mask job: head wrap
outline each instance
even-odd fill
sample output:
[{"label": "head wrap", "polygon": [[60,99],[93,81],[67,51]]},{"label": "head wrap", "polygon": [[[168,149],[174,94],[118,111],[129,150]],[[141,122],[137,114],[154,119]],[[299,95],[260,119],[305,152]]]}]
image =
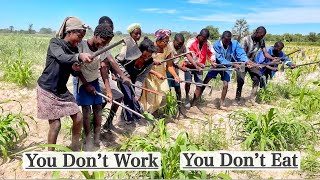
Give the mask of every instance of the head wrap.
[{"label": "head wrap", "polygon": [[56,37],[59,38],[63,38],[65,33],[72,30],[85,30],[89,27],[83,23],[79,18],[71,16],[70,16],[66,18],[65,18],[60,28],[57,32]]},{"label": "head wrap", "polygon": [[155,34],[156,41],[160,40],[166,37],[170,37],[171,33],[171,31],[166,29],[160,29],[156,31]]},{"label": "head wrap", "polygon": [[135,30],[135,29],[140,28],[141,30],[141,27],[139,23],[133,23],[127,27],[127,31],[129,34]]}]

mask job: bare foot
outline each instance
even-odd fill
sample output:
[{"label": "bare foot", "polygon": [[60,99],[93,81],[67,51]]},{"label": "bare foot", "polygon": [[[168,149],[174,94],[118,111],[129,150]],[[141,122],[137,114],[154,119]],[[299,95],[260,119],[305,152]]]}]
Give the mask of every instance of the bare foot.
[{"label": "bare foot", "polygon": [[100,147],[100,132],[98,132],[94,134],[94,146]]},{"label": "bare foot", "polygon": [[219,109],[223,110],[227,110],[228,108],[226,106],[224,101],[220,101],[219,108]]},{"label": "bare foot", "polygon": [[72,151],[80,151],[81,148],[79,147],[81,147],[79,143],[74,143],[76,144],[72,144],[69,146]]},{"label": "bare foot", "polygon": [[235,99],[233,103],[231,104],[234,106],[238,106],[243,105],[243,99]]},{"label": "bare foot", "polygon": [[248,104],[246,105],[251,106],[255,106],[258,104],[256,103],[254,98],[250,98],[247,102]]},{"label": "bare foot", "polygon": [[100,140],[95,140],[94,142],[94,146],[99,147],[100,147]]}]

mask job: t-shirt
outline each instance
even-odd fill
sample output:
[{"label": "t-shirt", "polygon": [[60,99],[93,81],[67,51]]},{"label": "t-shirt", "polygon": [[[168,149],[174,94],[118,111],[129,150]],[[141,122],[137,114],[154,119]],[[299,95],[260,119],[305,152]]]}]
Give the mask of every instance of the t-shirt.
[{"label": "t-shirt", "polygon": [[[180,49],[176,50],[174,47],[174,46],[173,42],[169,42],[169,45],[172,50],[172,55],[175,56],[182,54],[187,52],[186,46],[184,44]],[[175,58],[173,61],[173,63],[177,64],[179,62],[180,58],[179,56],[179,58]]]},{"label": "t-shirt", "polygon": [[[90,82],[95,80],[99,78],[101,75],[100,73],[101,61],[105,60],[109,54],[109,52],[107,51],[96,57],[95,57],[91,63],[85,63],[81,64],[81,71],[83,75],[87,82]],[[89,48],[87,40],[82,40],[78,45],[79,52],[93,54],[94,52]],[[83,82],[79,81],[79,88],[82,83]]]},{"label": "t-shirt", "polygon": [[266,40],[262,39],[258,42],[254,41],[251,36],[252,35],[249,35],[245,37],[241,40],[241,45],[244,49],[246,51],[247,55],[250,60],[255,61],[255,57],[258,51],[263,48],[265,47],[265,41]]}]

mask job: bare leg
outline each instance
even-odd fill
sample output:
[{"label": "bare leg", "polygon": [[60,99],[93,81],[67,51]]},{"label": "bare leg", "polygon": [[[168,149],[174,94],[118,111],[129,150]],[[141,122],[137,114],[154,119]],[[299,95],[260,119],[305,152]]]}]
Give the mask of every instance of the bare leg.
[{"label": "bare leg", "polygon": [[191,107],[197,105],[199,98],[200,100],[201,89],[202,87],[197,86],[192,100],[191,103]]},{"label": "bare leg", "polygon": [[[56,144],[57,139],[59,132],[61,128],[61,124],[60,119],[56,119],[54,120],[49,120],[49,127],[48,140],[48,144]],[[54,148],[53,147],[49,147],[48,150],[50,151],[54,151]]]},{"label": "bare leg", "polygon": [[88,145],[90,138],[90,121],[91,107],[89,106],[82,106],[83,120],[83,124],[85,135],[85,143]]},{"label": "bare leg", "polygon": [[[107,119],[107,120],[103,126],[104,129],[106,130],[110,130],[112,125],[112,120],[113,122],[114,116],[115,116],[117,111],[119,107],[120,106],[114,103],[112,103],[109,115]],[[122,103],[122,98],[117,98],[119,99],[114,100],[120,103],[121,101]]]},{"label": "bare leg", "polygon": [[220,107],[221,108],[225,107],[225,99],[228,89],[228,82],[227,81],[223,81],[223,89],[221,94]]},{"label": "bare leg", "polygon": [[[181,88],[179,87],[174,87],[175,89],[176,94],[179,107],[180,109],[181,103]],[[170,90],[171,92],[171,89]]]},{"label": "bare leg", "polygon": [[80,149],[80,145],[79,141],[82,127],[82,115],[79,111],[78,113],[70,116],[73,121],[72,132],[72,138],[71,149],[75,151],[81,150]]},{"label": "bare leg", "polygon": [[256,76],[255,76],[252,78],[253,82],[253,87],[250,95],[250,99],[254,104],[255,100],[255,99],[257,95],[257,91],[259,86],[260,81],[260,77]]},{"label": "bare leg", "polygon": [[176,86],[178,87],[174,87],[175,89],[177,100],[178,105],[178,109],[179,113],[178,111],[178,117],[181,115],[185,116],[185,115],[182,111],[181,95],[181,90],[180,86]]},{"label": "bare leg", "polygon": [[260,72],[256,69],[251,69],[249,73],[253,82],[253,86],[252,84],[253,87],[251,92],[250,99],[254,106],[255,103],[255,99],[257,94],[258,86],[259,88],[260,78],[260,74],[259,74]]},{"label": "bare leg", "polygon": [[[192,101],[191,106],[195,106],[197,103],[205,88],[205,86],[197,86],[195,91],[194,96]],[[203,82],[203,84],[208,84],[212,78],[213,77],[206,76]]]},{"label": "bare leg", "polygon": [[258,86],[254,86],[251,91],[250,98],[250,100],[254,101],[257,95]]},{"label": "bare leg", "polygon": [[93,113],[95,118],[94,121],[94,144],[97,146],[99,146],[100,142],[100,133],[102,118],[102,106],[100,105],[93,105]]},{"label": "bare leg", "polygon": [[186,99],[189,100],[189,93],[191,84],[189,83],[185,83]]}]

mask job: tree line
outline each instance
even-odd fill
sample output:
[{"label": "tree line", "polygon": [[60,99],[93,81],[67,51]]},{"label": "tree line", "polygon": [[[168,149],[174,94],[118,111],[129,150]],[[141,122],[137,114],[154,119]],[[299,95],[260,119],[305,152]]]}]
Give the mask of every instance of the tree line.
[{"label": "tree line", "polygon": [[[303,35],[298,33],[294,34],[285,33],[281,35],[271,34],[267,34],[265,38],[268,41],[272,41],[295,42],[320,42],[320,33],[312,32],[311,32],[307,35]],[[232,29],[233,38],[239,41],[241,40],[241,38],[251,33],[250,32],[249,26],[246,20],[244,19],[237,19]],[[37,31],[33,29],[33,24],[29,24],[28,29],[26,30],[15,30],[13,25],[8,27],[10,28],[0,29],[0,33],[11,33],[32,34],[55,34],[55,30],[54,32],[51,28],[44,28],[46,27],[41,28],[37,33]],[[210,34],[209,40],[215,40],[219,39],[221,35],[219,32],[219,28],[210,25],[206,27],[209,30]],[[178,33],[182,33],[185,37],[187,39],[188,39],[195,36],[199,33],[197,32],[181,31]],[[117,31],[116,30],[115,35],[122,35],[122,31]],[[153,33],[144,33],[144,36],[153,36]],[[88,30],[88,34],[93,34],[92,29]],[[172,32],[173,37],[178,32]]]}]

